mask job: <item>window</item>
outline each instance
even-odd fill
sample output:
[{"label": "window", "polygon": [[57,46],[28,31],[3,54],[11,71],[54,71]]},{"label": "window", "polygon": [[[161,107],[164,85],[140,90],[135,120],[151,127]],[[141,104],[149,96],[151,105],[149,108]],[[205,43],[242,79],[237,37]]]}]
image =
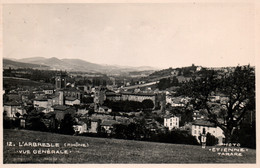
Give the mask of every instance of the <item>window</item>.
[{"label": "window", "polygon": [[194,130],[194,134],[196,134],[196,130]]}]

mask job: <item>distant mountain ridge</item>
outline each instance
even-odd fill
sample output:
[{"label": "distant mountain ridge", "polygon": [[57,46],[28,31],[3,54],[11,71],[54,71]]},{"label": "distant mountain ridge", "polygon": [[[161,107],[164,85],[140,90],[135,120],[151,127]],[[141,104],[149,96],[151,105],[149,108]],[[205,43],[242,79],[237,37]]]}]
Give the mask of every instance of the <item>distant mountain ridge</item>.
[{"label": "distant mountain ridge", "polygon": [[19,62],[7,59],[3,59],[3,67],[4,69],[11,68],[25,68],[40,69],[50,69],[50,67],[45,65],[35,64],[31,63],[27,63]]},{"label": "distant mountain ridge", "polygon": [[[89,62],[79,59],[59,59],[55,57],[48,58],[40,57],[30,57],[32,58],[27,58],[11,60],[7,59],[4,58],[4,65],[7,66],[25,68],[27,65],[29,69],[30,68],[44,67],[49,69],[50,70],[62,70],[71,71],[92,72],[109,74],[113,74],[124,73],[134,71],[155,70],[157,69],[155,68],[146,66],[138,67],[123,66],[111,65],[103,65]],[[34,66],[30,65],[33,64]]]}]

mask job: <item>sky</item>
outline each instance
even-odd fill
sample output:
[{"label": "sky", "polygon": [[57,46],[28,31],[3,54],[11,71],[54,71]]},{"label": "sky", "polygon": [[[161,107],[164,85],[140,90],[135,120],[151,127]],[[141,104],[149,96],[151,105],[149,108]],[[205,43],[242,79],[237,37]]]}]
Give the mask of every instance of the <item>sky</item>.
[{"label": "sky", "polygon": [[21,59],[19,58],[38,57],[76,58],[95,63],[112,65],[135,66],[148,66],[164,68],[189,66],[193,64],[209,67],[217,67],[243,65],[255,65],[255,9],[253,4],[247,3],[186,3],[152,4],[147,3],[145,4],[30,4],[7,4],[3,5],[3,57]]}]

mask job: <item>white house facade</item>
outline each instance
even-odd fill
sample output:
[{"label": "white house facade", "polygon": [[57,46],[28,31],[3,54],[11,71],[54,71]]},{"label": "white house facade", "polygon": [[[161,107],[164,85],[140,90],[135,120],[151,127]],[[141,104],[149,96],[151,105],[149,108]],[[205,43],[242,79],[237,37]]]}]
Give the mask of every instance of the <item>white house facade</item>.
[{"label": "white house facade", "polygon": [[199,143],[199,137],[203,132],[204,129],[206,134],[209,133],[217,138],[218,138],[218,143],[219,145],[223,144],[224,138],[225,138],[223,130],[219,127],[215,126],[215,124],[209,122],[204,120],[196,120],[196,121],[192,123],[191,132],[192,136],[195,136],[197,139]]},{"label": "white house facade", "polygon": [[164,119],[164,126],[168,128],[170,129],[168,130],[172,130],[174,128],[178,129],[179,127],[179,119],[180,121],[179,117],[173,116],[166,116]]}]

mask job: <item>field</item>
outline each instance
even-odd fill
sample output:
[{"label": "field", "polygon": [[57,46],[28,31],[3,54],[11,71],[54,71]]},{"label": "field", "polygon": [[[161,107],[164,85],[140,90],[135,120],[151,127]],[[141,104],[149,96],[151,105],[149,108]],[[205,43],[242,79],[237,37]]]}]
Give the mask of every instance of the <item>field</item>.
[{"label": "field", "polygon": [[[246,149],[242,156],[219,156],[216,152],[212,152],[212,147],[207,147],[203,150],[200,146],[173,144],[159,143],[139,141],[112,139],[98,138],[78,136],[72,136],[49,133],[24,130],[14,130],[6,129],[4,132],[4,142],[3,146],[4,150],[4,163],[256,163],[256,151],[251,149]],[[64,146],[64,142],[67,146],[69,144],[76,145],[79,147],[72,147]],[[46,147],[47,143],[53,143],[54,147]],[[45,151],[49,150],[56,153],[50,154]],[[34,144],[28,142],[36,142],[36,146],[29,146]],[[56,149],[55,144],[57,142],[60,147]],[[63,152],[68,152],[68,154],[59,154]],[[44,142],[46,146],[43,148]],[[42,148],[42,152],[38,150]]]},{"label": "field", "polygon": [[11,77],[3,77],[3,83],[5,87],[5,85],[10,86],[17,86],[15,85],[22,86],[33,87],[37,87],[42,86],[40,87],[46,86],[46,85],[50,87],[52,86],[51,84],[39,82],[30,80],[30,79],[23,78]]}]

